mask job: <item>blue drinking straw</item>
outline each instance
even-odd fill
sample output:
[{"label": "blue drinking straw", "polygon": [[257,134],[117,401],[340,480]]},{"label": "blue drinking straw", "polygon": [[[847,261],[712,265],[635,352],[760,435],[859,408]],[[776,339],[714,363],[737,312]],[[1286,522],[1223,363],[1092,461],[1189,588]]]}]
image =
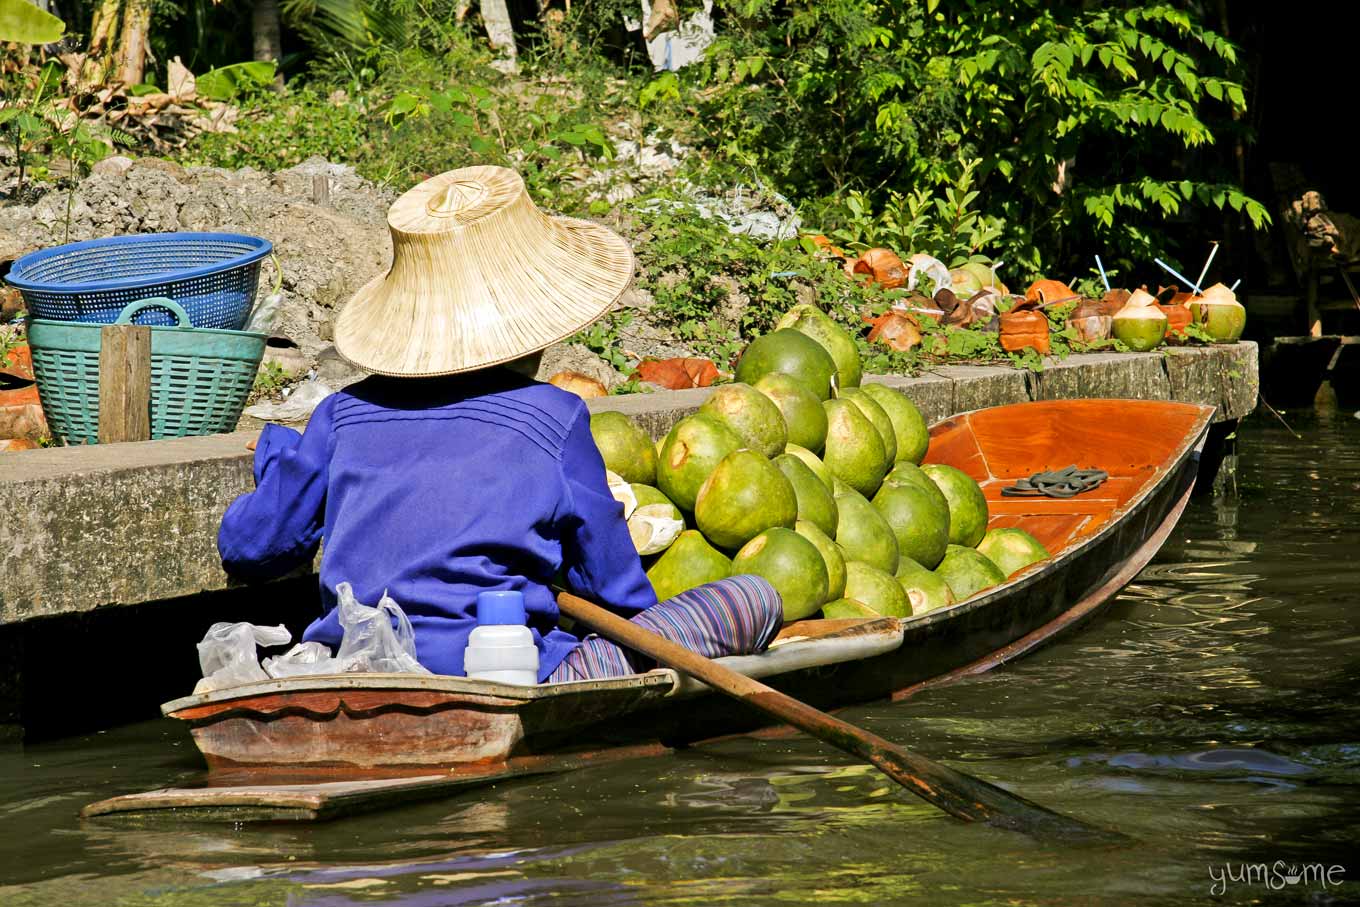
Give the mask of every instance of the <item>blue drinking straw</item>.
[{"label": "blue drinking straw", "polygon": [[1107,292],[1109,292],[1111,289],[1107,276],[1099,255],[1095,255],[1095,259],[1102,281]]},{"label": "blue drinking straw", "polygon": [[1202,290],[1196,284],[1177,272],[1159,258],[1154,258],[1155,263],[1161,267],[1167,272],[1195,290],[1196,294],[1202,295]]}]

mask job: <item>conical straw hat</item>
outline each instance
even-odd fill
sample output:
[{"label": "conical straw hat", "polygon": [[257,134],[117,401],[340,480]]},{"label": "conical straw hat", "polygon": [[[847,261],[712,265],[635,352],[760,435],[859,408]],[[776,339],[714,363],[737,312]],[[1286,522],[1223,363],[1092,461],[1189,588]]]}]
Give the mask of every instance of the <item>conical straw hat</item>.
[{"label": "conical straw hat", "polygon": [[586,221],[545,215],[535,206],[516,171],[496,166],[477,166],[442,173],[405,192],[391,207],[387,216],[395,247],[390,271],[361,288],[337,316],[334,340],[339,355],[365,370],[391,376],[416,377],[445,375],[488,367],[538,351],[581,330],[605,314],[629,285],[634,261],[626,241],[608,229]]}]

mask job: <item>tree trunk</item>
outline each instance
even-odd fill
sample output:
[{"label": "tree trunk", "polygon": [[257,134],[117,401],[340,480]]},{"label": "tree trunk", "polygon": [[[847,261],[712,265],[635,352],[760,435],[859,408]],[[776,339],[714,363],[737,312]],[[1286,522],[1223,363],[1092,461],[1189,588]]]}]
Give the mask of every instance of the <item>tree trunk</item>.
[{"label": "tree trunk", "polygon": [[81,70],[80,83],[85,86],[101,85],[105,82],[109,66],[110,52],[119,29],[122,10],[121,0],[99,0],[92,15],[89,41],[84,62]]},{"label": "tree trunk", "polygon": [[252,11],[253,59],[262,62],[274,62],[276,66],[274,84],[276,89],[283,89],[283,75],[278,65],[282,58],[280,16],[278,0],[254,0]]},{"label": "tree trunk", "polygon": [[482,16],[486,27],[490,45],[503,56],[502,67],[513,71],[517,70],[517,56],[513,26],[506,0],[483,0],[480,5]]},{"label": "tree trunk", "polygon": [[116,80],[125,85],[134,85],[142,82],[145,74],[151,13],[151,0],[124,0],[124,13],[121,32],[118,43]]}]

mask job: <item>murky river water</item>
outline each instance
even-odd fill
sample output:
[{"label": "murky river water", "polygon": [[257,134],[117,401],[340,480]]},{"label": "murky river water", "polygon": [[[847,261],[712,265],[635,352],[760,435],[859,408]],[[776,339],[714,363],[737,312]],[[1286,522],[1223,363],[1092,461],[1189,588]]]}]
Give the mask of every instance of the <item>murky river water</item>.
[{"label": "murky river water", "polygon": [[899,705],[880,704],[848,710],[847,718],[1063,811],[1127,833],[1132,841],[1114,849],[1055,846],[949,819],[885,783],[880,776],[805,738],[729,742],[661,758],[500,785],[455,799],[314,826],[132,826],[78,821],[76,809],[93,799],[188,780],[199,768],[187,733],[165,721],[0,752],[0,905],[425,905],[796,904],[817,902],[979,904],[1157,903],[1214,901],[1339,903],[1360,898],[1360,419],[1328,412],[1290,415],[1301,441],[1268,416],[1258,416],[1241,430],[1237,494],[1194,501],[1164,551],[1097,621],[1012,667]]}]

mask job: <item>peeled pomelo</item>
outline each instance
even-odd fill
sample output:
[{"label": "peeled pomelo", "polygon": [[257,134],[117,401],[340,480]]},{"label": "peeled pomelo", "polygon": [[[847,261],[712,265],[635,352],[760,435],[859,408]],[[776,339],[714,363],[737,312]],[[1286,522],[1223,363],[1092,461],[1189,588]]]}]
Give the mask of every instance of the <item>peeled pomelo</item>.
[{"label": "peeled pomelo", "polygon": [[1007,578],[1026,567],[1051,557],[1049,552],[1038,540],[1024,530],[1016,528],[998,528],[989,530],[977,547],[977,551],[985,556],[995,564]]},{"label": "peeled pomelo", "polygon": [[698,412],[711,416],[733,430],[742,440],[744,446],[757,451],[767,457],[773,457],[783,452],[788,439],[784,418],[780,410],[769,397],[747,384],[736,383],[718,386],[700,408]]},{"label": "peeled pomelo", "polygon": [[696,530],[685,530],[645,572],[659,601],[664,601],[692,588],[732,576],[731,562],[727,556],[718,551]]},{"label": "peeled pomelo", "polygon": [[734,575],[753,574],[765,578],[779,593],[783,602],[785,622],[805,618],[818,611],[828,598],[828,578],[824,561],[819,551],[810,541],[789,528],[771,528],[760,533],[747,542],[732,559]]},{"label": "peeled pomelo", "polygon": [[897,439],[894,427],[885,409],[871,396],[867,394],[863,388],[856,387],[838,391],[839,398],[847,400],[857,407],[867,419],[873,424],[883,443],[885,458],[889,465],[896,460],[897,450]]},{"label": "peeled pomelo", "polygon": [[950,544],[944,558],[934,572],[947,583],[956,601],[962,602],[986,589],[1006,581],[1006,577],[992,561],[972,548]]},{"label": "peeled pomelo", "polygon": [[793,456],[804,462],[818,479],[830,490],[835,494],[834,481],[834,476],[818,455],[803,447],[790,443],[785,450],[785,455]]},{"label": "peeled pomelo", "polygon": [[694,513],[698,527],[707,539],[720,548],[737,549],[762,532],[773,527],[792,528],[797,518],[797,500],[792,486],[779,469],[757,451],[740,448],[724,457],[705,481],[698,494]]},{"label": "peeled pomelo", "polygon": [[827,603],[822,610],[823,616],[828,619],[844,619],[861,618],[870,619],[883,616],[867,605],[854,599],[842,598]]},{"label": "peeled pomelo", "polygon": [[812,523],[800,519],[795,524],[795,531],[814,545],[822,556],[828,577],[827,599],[839,598],[844,593],[845,577],[845,561],[841,550],[829,535]]},{"label": "peeled pomelo", "polygon": [[683,513],[660,490],[648,484],[635,483],[630,485],[637,507],[663,504],[669,506],[673,512],[673,518],[683,520]]},{"label": "peeled pomelo", "polygon": [[844,597],[858,601],[867,606],[879,616],[909,617],[913,611],[906,593],[893,575],[874,566],[860,561],[851,560],[846,563],[847,580]]},{"label": "peeled pomelo", "polygon": [[664,551],[673,543],[684,529],[684,523],[673,503],[639,505],[626,520],[631,540],[640,556],[654,555]]},{"label": "peeled pomelo", "polygon": [[742,446],[741,438],[724,424],[706,415],[696,413],[682,420],[674,426],[663,444],[656,472],[656,485],[670,500],[686,512],[693,512],[700,487],[722,459]]},{"label": "peeled pomelo", "polygon": [[1134,352],[1146,352],[1159,346],[1165,339],[1168,327],[1166,315],[1155,304],[1155,299],[1143,290],[1136,290],[1123,307],[1112,317],[1112,335]]},{"label": "peeled pomelo", "polygon": [[976,481],[957,468],[942,464],[929,464],[920,468],[938,487],[946,499],[950,515],[949,541],[953,544],[974,547],[981,541],[986,531],[988,519],[988,507],[984,494]]},{"label": "peeled pomelo", "polygon": [[606,469],[617,474],[630,483],[650,484],[655,480],[657,459],[656,450],[650,437],[627,416],[618,412],[600,412],[590,416],[590,430],[603,459]]},{"label": "peeled pomelo", "polygon": [[862,364],[855,342],[849,333],[818,307],[811,304],[799,304],[790,309],[776,324],[776,329],[791,329],[806,335],[823,347],[836,365],[838,388],[843,389],[860,386],[862,375]]},{"label": "peeled pomelo", "polygon": [[755,388],[769,398],[780,411],[786,424],[788,445],[797,445],[815,453],[823,449],[827,428],[826,414],[817,396],[795,377],[779,372],[773,372],[762,377],[754,384]]},{"label": "peeled pomelo", "polygon": [[837,369],[834,360],[818,342],[795,330],[783,329],[758,337],[750,343],[740,357],[736,369],[736,381],[753,385],[766,375],[775,372],[790,375],[800,381],[821,401],[831,397]]},{"label": "peeled pomelo", "polygon": [[789,482],[794,491],[797,502],[797,519],[811,522],[825,533],[830,534],[835,533],[837,522],[837,510],[834,498],[831,492],[802,460],[789,454],[782,454],[772,461]]},{"label": "peeled pomelo", "polygon": [[885,484],[871,501],[893,531],[901,557],[909,558],[933,569],[942,559],[949,540],[950,514],[946,505],[920,488],[907,485],[897,486]]},{"label": "peeled pomelo", "polygon": [[901,392],[880,383],[863,384],[863,391],[881,406],[890,420],[896,439],[896,461],[917,464],[923,459],[929,444],[929,431],[924,418],[914,403]]},{"label": "peeled pomelo", "polygon": [[866,497],[871,496],[876,492],[889,466],[882,439],[874,426],[853,403],[843,400],[828,400],[824,404],[828,417],[828,432],[822,459],[834,475]]},{"label": "peeled pomelo", "polygon": [[845,554],[847,560],[859,560],[890,574],[896,571],[899,555],[896,538],[891,527],[881,513],[868,501],[856,492],[836,496],[838,519],[835,540]]},{"label": "peeled pomelo", "polygon": [[913,615],[919,615],[935,609],[953,604],[956,600],[948,584],[943,578],[909,557],[904,556],[900,560],[895,577],[911,603]]}]

